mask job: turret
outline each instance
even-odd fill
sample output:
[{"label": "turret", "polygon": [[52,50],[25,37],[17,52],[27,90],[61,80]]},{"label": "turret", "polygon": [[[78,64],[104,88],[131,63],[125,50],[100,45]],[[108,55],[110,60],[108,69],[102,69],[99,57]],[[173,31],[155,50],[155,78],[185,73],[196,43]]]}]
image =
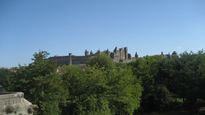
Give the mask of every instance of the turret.
[{"label": "turret", "polygon": [[125,59],[126,61],[128,58],[128,48],[126,47],[124,47]]},{"label": "turret", "polygon": [[138,53],[136,51],[135,56],[135,58],[138,58]]},{"label": "turret", "polygon": [[128,53],[128,59],[131,59],[132,58],[131,54]]},{"label": "turret", "polygon": [[69,53],[69,65],[72,65],[72,53]]},{"label": "turret", "polygon": [[117,47],[115,47],[114,52],[115,53],[117,53]]},{"label": "turret", "polygon": [[110,51],[107,49],[105,52],[106,55],[110,56]]},{"label": "turret", "polygon": [[102,52],[99,50],[97,50],[96,54],[100,54]]},{"label": "turret", "polygon": [[88,56],[89,54],[89,53],[86,49],[85,51],[85,56]]},{"label": "turret", "polygon": [[90,55],[93,55],[92,49],[90,52]]},{"label": "turret", "polygon": [[164,56],[163,52],[161,52],[161,56]]}]

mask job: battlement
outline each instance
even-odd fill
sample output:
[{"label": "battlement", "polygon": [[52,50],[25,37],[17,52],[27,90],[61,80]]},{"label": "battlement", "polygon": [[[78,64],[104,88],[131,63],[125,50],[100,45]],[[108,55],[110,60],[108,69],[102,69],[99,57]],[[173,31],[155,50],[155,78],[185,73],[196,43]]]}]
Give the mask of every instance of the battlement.
[{"label": "battlement", "polygon": [[107,48],[107,50],[100,52],[102,51],[98,50],[96,51],[98,52],[94,53],[91,51],[85,50],[85,55],[83,56],[78,56],[72,55],[72,52],[71,54],[70,52],[68,56],[58,56],[50,57],[49,59],[57,63],[57,65],[63,66],[62,65],[80,64],[86,64],[89,58],[98,54],[103,53],[104,53],[112,58],[114,62],[122,62],[126,63],[131,61],[132,59],[131,54],[128,53],[128,49],[127,47],[121,48],[118,49],[116,46],[112,53]]}]

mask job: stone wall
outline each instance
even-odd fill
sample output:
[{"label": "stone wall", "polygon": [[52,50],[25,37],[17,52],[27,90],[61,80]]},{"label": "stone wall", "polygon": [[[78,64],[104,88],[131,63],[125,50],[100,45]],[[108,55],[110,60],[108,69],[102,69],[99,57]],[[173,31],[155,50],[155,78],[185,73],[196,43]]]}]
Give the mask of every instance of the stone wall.
[{"label": "stone wall", "polygon": [[132,59],[131,54],[128,53],[128,48],[126,47],[118,49],[116,46],[113,52],[111,52],[108,50],[103,51],[101,52],[99,49],[94,55],[91,50],[90,52],[86,50],[85,51],[85,56],[75,56],[71,54],[73,53],[69,53],[69,55],[67,56],[58,56],[50,57],[49,59],[56,63],[60,66],[64,65],[79,64],[86,64],[89,58],[98,54],[101,53],[104,53],[109,56],[114,60],[112,61],[118,62],[122,62],[126,63],[131,61]]},{"label": "stone wall", "polygon": [[86,64],[88,60],[91,56],[56,56],[54,57],[50,57],[49,59],[61,66],[64,65],[79,64]]},{"label": "stone wall", "polygon": [[24,95],[23,97],[23,93],[4,93],[0,95],[0,106],[4,106],[5,104],[5,106],[13,104],[21,103],[23,99]]},{"label": "stone wall", "polygon": [[61,66],[64,65],[69,65],[70,63],[69,56],[53,56],[55,57],[50,57],[49,59]]},{"label": "stone wall", "polygon": [[72,56],[72,64],[86,64],[88,60],[91,56]]},{"label": "stone wall", "polygon": [[[17,92],[13,93],[0,93],[0,115],[20,115],[18,114],[27,115],[31,115],[34,113],[31,113],[28,111],[30,108],[31,112],[33,108],[32,107],[32,103],[31,103],[25,99],[24,98],[24,93],[20,92]],[[8,114],[8,109],[10,109],[10,111]]]},{"label": "stone wall", "polygon": [[113,52],[112,52],[110,56],[111,56],[111,59],[112,57],[115,62],[128,62],[126,61],[131,60],[131,57],[129,60],[128,55],[128,48],[127,47],[123,48],[117,49],[117,47],[116,47]]}]

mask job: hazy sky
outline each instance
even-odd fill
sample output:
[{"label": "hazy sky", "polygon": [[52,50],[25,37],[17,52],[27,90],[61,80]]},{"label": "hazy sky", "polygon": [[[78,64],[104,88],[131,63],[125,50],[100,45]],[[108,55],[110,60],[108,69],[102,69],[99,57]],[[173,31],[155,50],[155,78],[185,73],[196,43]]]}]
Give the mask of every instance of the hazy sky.
[{"label": "hazy sky", "polygon": [[75,55],[84,55],[85,49],[96,51],[97,49],[104,50],[109,49],[113,52],[114,46],[123,47],[127,46],[129,51],[133,56],[136,51],[141,56],[158,54],[162,51],[165,53],[170,53],[175,50],[178,52],[189,51],[196,51],[205,48],[205,0],[0,0],[0,67],[9,67],[26,64],[30,63],[33,53],[42,50],[48,51],[51,55],[67,55],[71,52]]}]

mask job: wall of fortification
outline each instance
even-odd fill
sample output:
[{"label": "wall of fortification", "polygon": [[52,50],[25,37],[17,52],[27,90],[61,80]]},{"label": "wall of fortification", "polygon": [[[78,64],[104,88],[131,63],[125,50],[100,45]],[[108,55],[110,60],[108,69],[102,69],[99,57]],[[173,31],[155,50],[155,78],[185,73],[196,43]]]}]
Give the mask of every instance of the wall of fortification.
[{"label": "wall of fortification", "polygon": [[72,56],[72,64],[86,64],[88,60],[91,56]]},{"label": "wall of fortification", "polygon": [[68,65],[69,65],[69,56],[53,56],[55,57],[50,57],[49,59],[61,66],[65,64]]},{"label": "wall of fortification", "polygon": [[112,61],[119,62],[125,62],[125,63],[130,61],[131,60],[131,56],[132,55],[128,54],[128,48],[126,47],[118,49],[117,46],[112,53],[108,50],[106,50],[102,52],[99,51],[101,50],[99,50],[95,53],[93,55],[92,51],[88,52],[89,51],[85,50],[85,56],[73,56],[70,52],[68,56],[58,56],[50,57],[49,59],[55,62],[59,65],[61,66],[63,65],[80,64],[86,64],[89,58],[98,54],[101,53],[104,53],[111,57],[114,60]]}]

